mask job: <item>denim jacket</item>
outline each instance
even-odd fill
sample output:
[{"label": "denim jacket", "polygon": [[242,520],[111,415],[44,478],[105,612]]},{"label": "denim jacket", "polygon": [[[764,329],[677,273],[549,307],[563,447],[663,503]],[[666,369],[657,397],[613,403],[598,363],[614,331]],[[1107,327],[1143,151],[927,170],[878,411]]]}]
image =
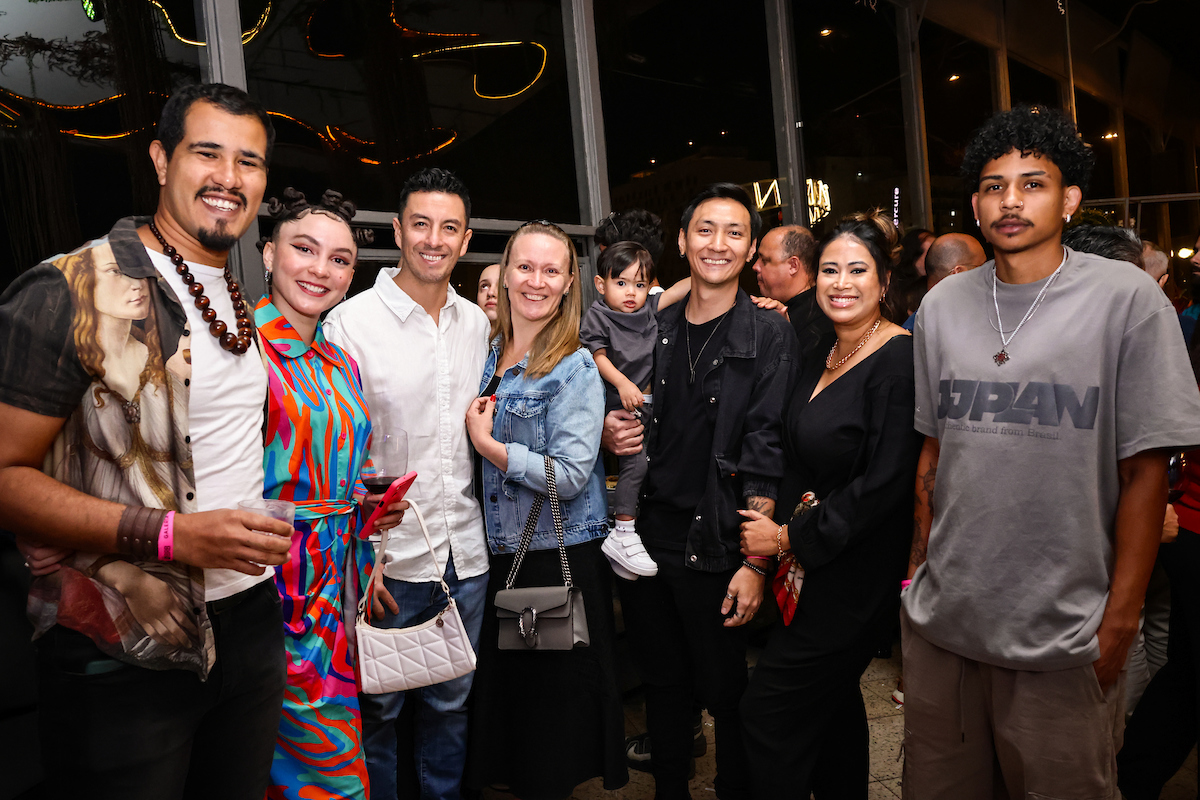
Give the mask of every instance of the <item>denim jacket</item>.
[{"label": "denim jacket", "polygon": [[[527,356],[503,375],[497,389],[493,436],[507,447],[508,471],[503,473],[485,458],[482,472],[485,528],[488,544],[493,555],[516,552],[533,499],[547,490],[544,455],[549,454],[553,460],[567,547],[607,536],[607,503],[603,468],[599,453],[604,413],[605,393],[603,383],[591,354],[583,347],[562,359],[547,376],[526,378]],[[557,549],[550,503],[544,503],[530,550]],[[493,377],[500,355],[501,341],[498,336],[491,344],[480,386],[483,391]]]},{"label": "denim jacket", "polygon": [[[718,405],[704,496],[695,511],[684,552],[687,567],[713,573],[733,568],[741,563],[739,532],[742,518],[737,512],[745,498],[756,496],[775,499],[784,469],[782,442],[782,409],[794,382],[798,345],[793,329],[779,313],[756,308],[745,292],[739,289],[729,320],[727,339],[716,358],[698,365],[696,374],[710,402]],[[659,312],[653,387],[661,392],[671,371],[671,361],[687,304],[686,299]],[[646,446],[649,459],[664,457],[658,446],[658,417],[649,432]]]}]

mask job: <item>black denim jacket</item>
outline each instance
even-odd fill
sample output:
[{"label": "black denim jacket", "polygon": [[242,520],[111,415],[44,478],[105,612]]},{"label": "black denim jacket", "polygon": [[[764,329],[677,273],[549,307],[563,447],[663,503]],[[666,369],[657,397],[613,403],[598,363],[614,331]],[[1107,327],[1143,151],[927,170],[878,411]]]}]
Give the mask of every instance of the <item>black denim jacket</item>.
[{"label": "black denim jacket", "polygon": [[[785,467],[782,445],[782,411],[796,374],[797,343],[794,331],[780,313],[758,309],[740,288],[730,318],[726,342],[715,358],[697,366],[697,376],[710,403],[719,403],[704,497],[696,509],[686,541],[685,565],[698,570],[714,573],[730,569],[741,563],[739,528],[742,518],[737,512],[744,498],[758,496],[774,499]],[[664,390],[687,302],[686,298],[659,313],[653,384],[655,394]],[[648,459],[660,457],[656,424],[651,426],[647,444]]]}]

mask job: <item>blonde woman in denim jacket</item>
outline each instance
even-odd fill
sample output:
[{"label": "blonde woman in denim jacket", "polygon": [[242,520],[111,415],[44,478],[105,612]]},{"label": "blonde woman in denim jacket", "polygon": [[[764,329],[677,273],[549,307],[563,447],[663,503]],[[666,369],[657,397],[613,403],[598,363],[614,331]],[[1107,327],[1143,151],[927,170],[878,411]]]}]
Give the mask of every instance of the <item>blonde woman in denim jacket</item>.
[{"label": "blonde woman in denim jacket", "polygon": [[[581,305],[577,254],[569,237],[556,226],[540,221],[525,224],[512,235],[505,249],[493,339],[481,383],[481,397],[468,409],[467,429],[482,464],[476,478],[490,552],[490,580],[473,695],[466,784],[473,789],[500,783],[525,800],[568,798],[577,784],[600,775],[609,791],[628,782],[624,750],[623,714],[615,677],[615,644],[610,567],[599,549],[608,528],[603,468],[598,456],[604,409],[604,387],[593,359],[578,339]],[[544,456],[552,458],[573,584],[583,590],[591,645],[557,652],[499,651],[494,596],[504,586],[531,504],[547,488]],[[515,585],[549,585],[563,582],[552,516],[547,502]]]}]

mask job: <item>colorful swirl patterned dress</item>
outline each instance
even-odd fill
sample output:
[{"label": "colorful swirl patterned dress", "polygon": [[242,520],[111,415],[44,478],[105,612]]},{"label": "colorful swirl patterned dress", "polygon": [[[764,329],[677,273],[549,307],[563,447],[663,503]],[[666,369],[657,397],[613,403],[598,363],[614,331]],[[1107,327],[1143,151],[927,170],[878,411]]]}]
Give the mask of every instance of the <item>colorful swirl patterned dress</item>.
[{"label": "colorful swirl patterned dress", "polygon": [[363,750],[353,648],[344,614],[354,615],[354,601],[360,596],[375,558],[370,543],[356,536],[360,520],[354,495],[371,428],[355,362],[339,348],[327,342],[319,329],[310,348],[270,301],[264,298],[255,309],[255,321],[263,338],[271,347],[264,348],[270,367],[265,437],[265,497],[289,500],[297,505],[296,531],[287,563],[276,568],[275,582],[281,597],[288,673],[281,723],[272,766],[267,798],[367,798],[368,780]]}]

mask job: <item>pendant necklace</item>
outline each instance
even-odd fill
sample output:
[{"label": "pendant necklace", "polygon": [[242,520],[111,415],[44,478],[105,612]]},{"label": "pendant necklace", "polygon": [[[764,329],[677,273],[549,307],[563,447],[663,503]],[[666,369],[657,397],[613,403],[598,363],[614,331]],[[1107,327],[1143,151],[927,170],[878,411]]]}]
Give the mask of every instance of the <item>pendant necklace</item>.
[{"label": "pendant necklace", "polygon": [[707,345],[711,340],[728,314],[733,309],[731,308],[721,315],[713,329],[708,336],[693,361],[690,344],[690,330],[691,324],[687,321],[685,315],[685,339],[689,368],[689,385],[694,384],[696,367]]},{"label": "pendant necklace", "polygon": [[1003,329],[997,297],[997,285],[998,281],[995,265],[993,269],[993,282],[992,291],[994,304],[997,317],[998,331],[1000,335],[1002,346],[998,352],[994,354],[993,359],[997,366],[1002,366],[1012,359],[1006,350],[1008,345],[1015,337],[1023,325],[1031,318],[1042,302],[1048,290],[1060,273],[1067,259],[1067,251],[1064,246],[1062,260],[1060,264],[1047,280],[1021,321],[1006,338]]}]

